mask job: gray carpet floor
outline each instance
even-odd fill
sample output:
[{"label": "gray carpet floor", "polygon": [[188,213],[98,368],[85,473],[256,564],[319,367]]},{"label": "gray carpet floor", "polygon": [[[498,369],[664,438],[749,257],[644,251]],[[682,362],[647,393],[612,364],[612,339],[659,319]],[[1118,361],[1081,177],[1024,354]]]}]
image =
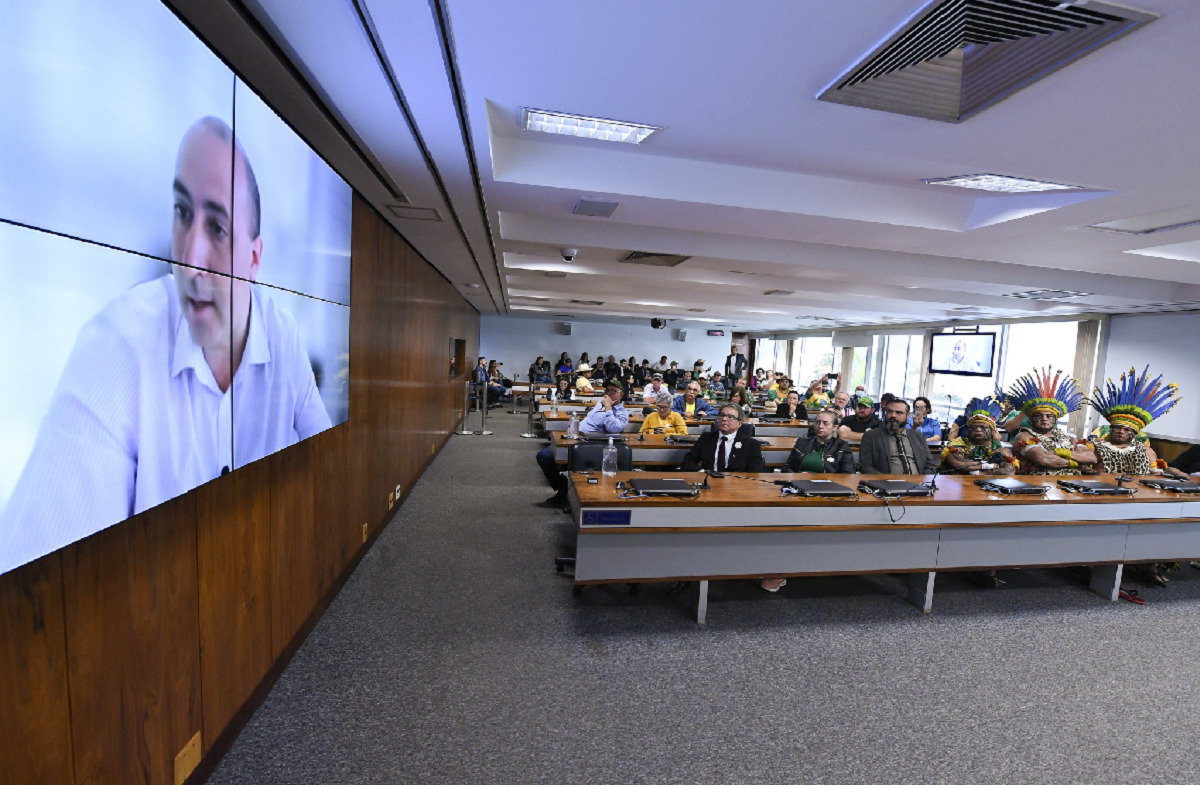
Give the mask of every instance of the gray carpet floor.
[{"label": "gray carpet floor", "polygon": [[940,574],[932,614],[926,615],[904,600],[904,583],[892,576],[792,579],[779,595],[768,595],[745,581],[713,583],[706,628],[693,622],[694,591],[667,596],[664,585],[647,585],[634,597],[622,586],[593,587],[576,599],[569,578],[554,571],[552,557],[569,552],[573,536],[567,515],[534,505],[550,493],[533,459],[543,441],[518,438],[526,418],[497,413],[492,437],[453,436],[347,583],[209,781],[213,783],[1100,783],[1200,783],[1200,571],[1183,565],[1165,590],[1126,580],[1149,604],[1109,603],[1087,590],[1085,579],[1066,570],[1008,571],[1000,589],[981,590],[966,575]]}]

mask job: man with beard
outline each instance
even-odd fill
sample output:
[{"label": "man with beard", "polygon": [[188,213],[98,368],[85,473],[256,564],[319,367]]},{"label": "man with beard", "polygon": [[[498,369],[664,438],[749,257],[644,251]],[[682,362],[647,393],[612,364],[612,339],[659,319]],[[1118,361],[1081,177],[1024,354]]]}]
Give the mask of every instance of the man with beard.
[{"label": "man with beard", "polygon": [[964,435],[950,441],[942,451],[941,471],[945,473],[964,474],[975,472],[986,474],[1013,474],[1017,469],[1017,464],[1011,453],[996,436],[997,420],[1001,414],[1001,404],[992,398],[974,398],[966,405]]},{"label": "man with beard", "polygon": [[909,417],[909,404],[902,399],[893,399],[884,410],[885,418],[884,427],[869,430],[863,435],[860,449],[859,472],[865,474],[928,474],[935,471],[936,464],[924,439],[920,434],[905,427]]},{"label": "man with beard", "polygon": [[868,396],[861,395],[855,400],[854,415],[843,419],[839,430],[839,436],[849,442],[860,442],[867,431],[874,428],[882,427],[884,423],[874,412],[874,403]]},{"label": "man with beard", "polygon": [[1040,370],[1036,369],[1017,380],[1011,389],[1008,396],[1014,408],[1026,416],[1030,423],[1029,427],[1021,426],[1011,451],[1021,464],[1023,474],[1046,475],[1096,474],[1097,455],[1086,442],[1079,442],[1057,427],[1057,420],[1078,409],[1083,401],[1083,395],[1078,392],[1075,380],[1056,371],[1052,378],[1048,367]]}]

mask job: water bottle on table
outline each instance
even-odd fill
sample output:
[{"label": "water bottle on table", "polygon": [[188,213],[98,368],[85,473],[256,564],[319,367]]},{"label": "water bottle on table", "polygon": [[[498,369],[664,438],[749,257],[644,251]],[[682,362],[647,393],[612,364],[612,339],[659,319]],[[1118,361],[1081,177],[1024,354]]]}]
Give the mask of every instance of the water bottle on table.
[{"label": "water bottle on table", "polygon": [[611,436],[603,451],[602,458],[602,474],[605,476],[615,476],[617,472],[617,449],[613,441]]},{"label": "water bottle on table", "polygon": [[579,421],[575,414],[572,412],[567,428],[567,434],[570,439],[577,439],[579,436]]}]

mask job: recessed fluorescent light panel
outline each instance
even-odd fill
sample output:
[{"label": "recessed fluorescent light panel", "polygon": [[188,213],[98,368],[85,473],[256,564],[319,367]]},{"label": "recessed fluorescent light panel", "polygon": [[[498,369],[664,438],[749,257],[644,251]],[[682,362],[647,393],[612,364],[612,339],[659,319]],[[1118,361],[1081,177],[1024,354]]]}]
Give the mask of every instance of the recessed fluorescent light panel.
[{"label": "recessed fluorescent light panel", "polygon": [[1132,217],[1093,224],[1084,228],[1138,235],[1150,234],[1200,224],[1200,207],[1183,206]]},{"label": "recessed fluorescent light panel", "polygon": [[522,127],[527,130],[610,141],[640,144],[662,128],[653,126],[528,108],[523,108]]},{"label": "recessed fluorescent light panel", "polygon": [[932,185],[949,186],[1003,193],[1027,193],[1064,190],[1087,190],[1081,186],[1071,185],[985,173],[950,177],[924,179],[923,182]]}]

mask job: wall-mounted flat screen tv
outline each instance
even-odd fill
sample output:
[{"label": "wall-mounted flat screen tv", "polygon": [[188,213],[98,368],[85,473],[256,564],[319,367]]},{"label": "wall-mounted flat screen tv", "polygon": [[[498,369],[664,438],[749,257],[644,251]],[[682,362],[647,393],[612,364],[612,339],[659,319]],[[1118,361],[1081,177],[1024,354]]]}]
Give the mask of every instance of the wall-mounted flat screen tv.
[{"label": "wall-mounted flat screen tv", "polygon": [[996,333],[944,333],[932,335],[929,369],[930,373],[936,373],[988,377],[993,376],[996,341]]}]

